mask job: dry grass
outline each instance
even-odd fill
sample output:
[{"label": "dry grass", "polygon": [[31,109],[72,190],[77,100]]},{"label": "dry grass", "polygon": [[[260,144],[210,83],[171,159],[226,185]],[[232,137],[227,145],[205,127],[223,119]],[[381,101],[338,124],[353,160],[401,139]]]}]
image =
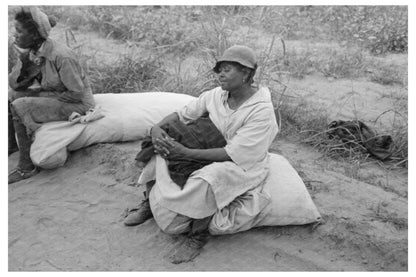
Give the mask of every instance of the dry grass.
[{"label": "dry grass", "polygon": [[[346,159],[350,161],[360,161],[370,159],[360,145],[352,146],[328,138],[326,126],[329,122],[328,115],[324,108],[313,107],[300,98],[290,96],[292,78],[301,78],[309,74],[319,72],[325,76],[337,78],[353,78],[367,76],[373,81],[386,85],[397,85],[407,86],[407,69],[377,63],[367,51],[354,43],[340,44],[336,47],[329,46],[317,48],[315,42],[309,40],[307,34],[318,34],[324,29],[315,22],[306,22],[304,15],[290,13],[298,8],[291,7],[238,7],[232,6],[214,7],[193,7],[189,6],[163,7],[146,6],[132,7],[113,6],[57,7],[50,6],[45,8],[47,12],[58,17],[62,23],[75,29],[93,30],[108,38],[116,39],[145,50],[141,53],[121,55],[117,62],[110,64],[97,63],[94,55],[87,56],[82,53],[82,45],[78,45],[73,34],[68,33],[67,44],[78,52],[91,79],[95,93],[113,93],[147,91],[168,91],[196,95],[217,85],[215,76],[210,69],[215,58],[236,41],[232,41],[233,33],[244,25],[250,29],[257,28],[268,35],[270,39],[269,45],[263,49],[256,49],[259,54],[259,67],[255,81],[270,87],[282,131],[279,136],[296,137],[331,157]],[[391,129],[385,131],[392,135],[394,142],[392,165],[397,166],[407,166],[407,117],[392,123]],[[184,70],[181,61],[191,55],[201,60],[192,74]],[[299,49],[288,47],[287,38],[304,38],[304,47]],[[269,25],[275,21],[275,15],[291,18],[286,25]],[[14,63],[16,57],[9,50],[9,66]],[[167,68],[166,60],[176,60],[174,68]],[[320,38],[331,40],[331,33],[325,33],[325,37]],[[252,40],[244,43],[256,45]],[[8,11],[13,12],[15,7],[10,7]],[[9,38],[9,49],[12,43]]]},{"label": "dry grass", "polygon": [[393,66],[387,67],[378,66],[374,71],[370,73],[370,80],[374,82],[379,83],[383,85],[392,85],[396,84],[401,86],[406,87],[408,83],[408,79],[407,70],[406,71],[399,68]]},{"label": "dry grass", "polygon": [[159,81],[165,73],[161,68],[159,60],[152,57],[147,57],[139,59],[128,56],[125,56],[118,60],[116,64],[111,66],[105,66],[92,68],[88,71],[93,87],[93,91],[96,93],[123,93],[143,91],[151,90],[153,88],[159,83]]}]

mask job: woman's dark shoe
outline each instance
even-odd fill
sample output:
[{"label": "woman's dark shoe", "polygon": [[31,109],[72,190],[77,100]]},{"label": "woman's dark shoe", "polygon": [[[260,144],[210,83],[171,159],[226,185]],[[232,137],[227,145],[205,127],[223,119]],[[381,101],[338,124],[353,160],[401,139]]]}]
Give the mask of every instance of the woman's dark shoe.
[{"label": "woman's dark shoe", "polygon": [[8,178],[8,182],[9,184],[17,182],[31,177],[35,175],[39,172],[38,168],[36,167],[32,170],[24,170],[18,167],[17,167],[9,173]]},{"label": "woman's dark shoe", "polygon": [[133,226],[141,224],[153,217],[150,207],[150,203],[148,199],[145,199],[138,206],[130,209],[127,209],[124,221],[124,225],[129,226]]}]

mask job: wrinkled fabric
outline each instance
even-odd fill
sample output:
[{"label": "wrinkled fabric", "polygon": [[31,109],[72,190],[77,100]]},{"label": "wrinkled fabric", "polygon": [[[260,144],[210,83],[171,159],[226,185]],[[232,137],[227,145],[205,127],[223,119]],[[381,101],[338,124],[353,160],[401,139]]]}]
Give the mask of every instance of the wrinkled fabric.
[{"label": "wrinkled fabric", "polygon": [[[185,124],[181,121],[170,122],[160,126],[168,135],[186,147],[193,149],[204,149],[221,148],[225,146],[226,142],[222,135],[207,115],[187,124]],[[182,189],[191,173],[213,162],[210,161],[195,160],[178,156],[170,156],[167,158],[168,162],[168,166],[171,178]],[[146,137],[142,143],[142,150],[136,155],[136,160],[145,163],[147,163],[154,154],[154,149],[151,137]]]},{"label": "wrinkled fabric", "polygon": [[88,110],[85,114],[86,115],[82,115],[76,112],[74,112],[69,116],[68,120],[72,123],[77,123],[86,124],[100,119],[104,117],[105,117],[103,111],[100,106],[96,106],[95,108],[92,108]]},{"label": "wrinkled fabric", "polygon": [[210,233],[215,235],[228,234],[244,231],[257,226],[272,226],[301,225],[321,221],[321,216],[302,180],[296,171],[286,158],[281,155],[270,153],[270,166],[272,169],[263,186],[249,191],[238,197],[227,206],[215,213],[211,221],[209,228]]},{"label": "wrinkled fabric", "polygon": [[182,215],[170,210],[163,207],[158,200],[159,195],[155,195],[155,190],[151,190],[149,197],[150,201],[150,205],[153,216],[157,224],[162,231],[168,234],[181,234],[189,232],[191,230],[191,226],[192,218]]},{"label": "wrinkled fabric", "polygon": [[228,234],[235,233],[251,229],[258,222],[263,219],[266,215],[260,216],[261,213],[271,201],[270,196],[263,192],[263,187],[257,187],[252,190],[247,191],[242,195],[238,197],[227,206],[217,212],[212,219],[209,228],[210,234]]},{"label": "wrinkled fabric", "polygon": [[[152,189],[161,206],[176,213],[195,219],[201,219],[213,215],[217,210],[217,208],[214,195],[209,184],[201,178],[194,178],[191,174],[186,184],[182,190],[178,185],[174,183],[170,177],[166,161],[159,155],[153,156],[153,157],[142,171],[138,181],[139,184],[145,184],[150,181],[156,180],[156,182]],[[163,218],[159,221],[163,222]]]},{"label": "wrinkled fabric", "polygon": [[[267,193],[263,193],[263,186],[259,186],[242,194],[235,199],[228,205],[221,209],[217,208],[212,191],[208,183],[201,179],[195,180],[190,179],[184,189],[180,190],[169,177],[166,161],[158,155],[150,161],[143,171],[138,182],[142,184],[152,180],[156,179],[156,183],[151,190],[149,199],[154,218],[159,227],[165,232],[171,234],[178,234],[189,231],[190,219],[201,219],[213,215],[210,225],[209,230],[211,234],[226,234],[239,232],[249,229],[264,218],[265,214],[261,215],[270,201],[270,197]],[[186,205],[171,206],[166,202],[171,200],[184,201]]]},{"label": "wrinkled fabric", "polygon": [[375,131],[374,131],[361,121],[357,120],[353,121],[347,121],[340,120],[336,121],[332,121],[328,126],[328,134],[330,138],[337,138],[344,142],[346,146],[353,148],[359,145],[363,146],[371,155],[378,159],[383,160],[389,158],[392,154],[392,145],[393,141],[390,135],[377,135]]}]

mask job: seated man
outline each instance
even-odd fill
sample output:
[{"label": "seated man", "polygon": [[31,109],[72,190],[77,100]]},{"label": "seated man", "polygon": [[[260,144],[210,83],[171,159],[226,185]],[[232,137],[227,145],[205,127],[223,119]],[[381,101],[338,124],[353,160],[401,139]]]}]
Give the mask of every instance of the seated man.
[{"label": "seated man", "polygon": [[[9,173],[8,180],[9,184],[31,177],[38,172],[30,157],[30,151],[32,135],[43,123],[55,121],[66,121],[73,112],[83,114],[93,107],[95,103],[89,81],[73,51],[64,45],[60,44],[49,38],[49,32],[57,22],[35,7],[24,7],[15,15],[15,45],[17,50],[21,52],[16,64],[9,75],[9,116],[9,154],[17,150],[15,135],[17,136],[19,155],[19,161],[17,167]],[[31,90],[31,86],[38,83],[38,88]]]}]

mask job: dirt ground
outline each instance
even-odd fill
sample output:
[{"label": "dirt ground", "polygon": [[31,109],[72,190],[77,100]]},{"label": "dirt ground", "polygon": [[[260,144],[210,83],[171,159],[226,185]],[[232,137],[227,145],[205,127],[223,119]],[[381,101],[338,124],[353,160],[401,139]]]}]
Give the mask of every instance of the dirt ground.
[{"label": "dirt ground", "polygon": [[[172,237],[161,232],[153,219],[140,226],[126,228],[121,221],[121,215],[125,207],[133,205],[141,200],[143,188],[131,186],[138,173],[132,162],[140,142],[95,145],[72,153],[65,166],[54,170],[46,170],[29,180],[22,181],[9,186],[9,271],[180,271],[184,270],[221,271],[406,271],[408,266],[407,255],[407,180],[405,172],[386,172],[371,165],[359,172],[360,180],[346,176],[346,165],[327,160],[313,150],[288,141],[277,141],[273,149],[287,157],[304,179],[308,189],[324,220],[323,224],[314,229],[310,226],[261,227],[237,234],[213,237],[204,248],[201,254],[192,262],[173,266],[164,256],[182,240],[182,236]],[[9,160],[9,169],[16,164],[18,154],[14,153]]]},{"label": "dirt ground", "polygon": [[[64,167],[53,170],[45,170],[32,178],[8,186],[8,271],[408,271],[408,173],[406,169],[389,170],[373,162],[358,165],[329,159],[314,149],[303,145],[297,141],[278,138],[270,151],[284,155],[299,172],[324,220],[316,229],[311,226],[278,226],[257,228],[237,234],[213,237],[193,262],[177,265],[170,264],[165,255],[180,242],[182,237],[172,237],[161,232],[153,219],[140,226],[126,228],[120,219],[124,208],[137,203],[143,198],[142,188],[131,186],[139,173],[132,163],[139,146],[139,142],[95,145],[72,153]],[[359,109],[361,119],[372,119],[398,100],[382,96],[387,92],[403,93],[400,88],[375,84],[364,80],[355,81],[351,90],[351,81],[333,80],[317,76],[311,76],[291,83],[304,98],[312,103],[332,108],[335,119],[351,117]],[[18,153],[9,156],[8,164],[9,170],[17,164]]]}]

